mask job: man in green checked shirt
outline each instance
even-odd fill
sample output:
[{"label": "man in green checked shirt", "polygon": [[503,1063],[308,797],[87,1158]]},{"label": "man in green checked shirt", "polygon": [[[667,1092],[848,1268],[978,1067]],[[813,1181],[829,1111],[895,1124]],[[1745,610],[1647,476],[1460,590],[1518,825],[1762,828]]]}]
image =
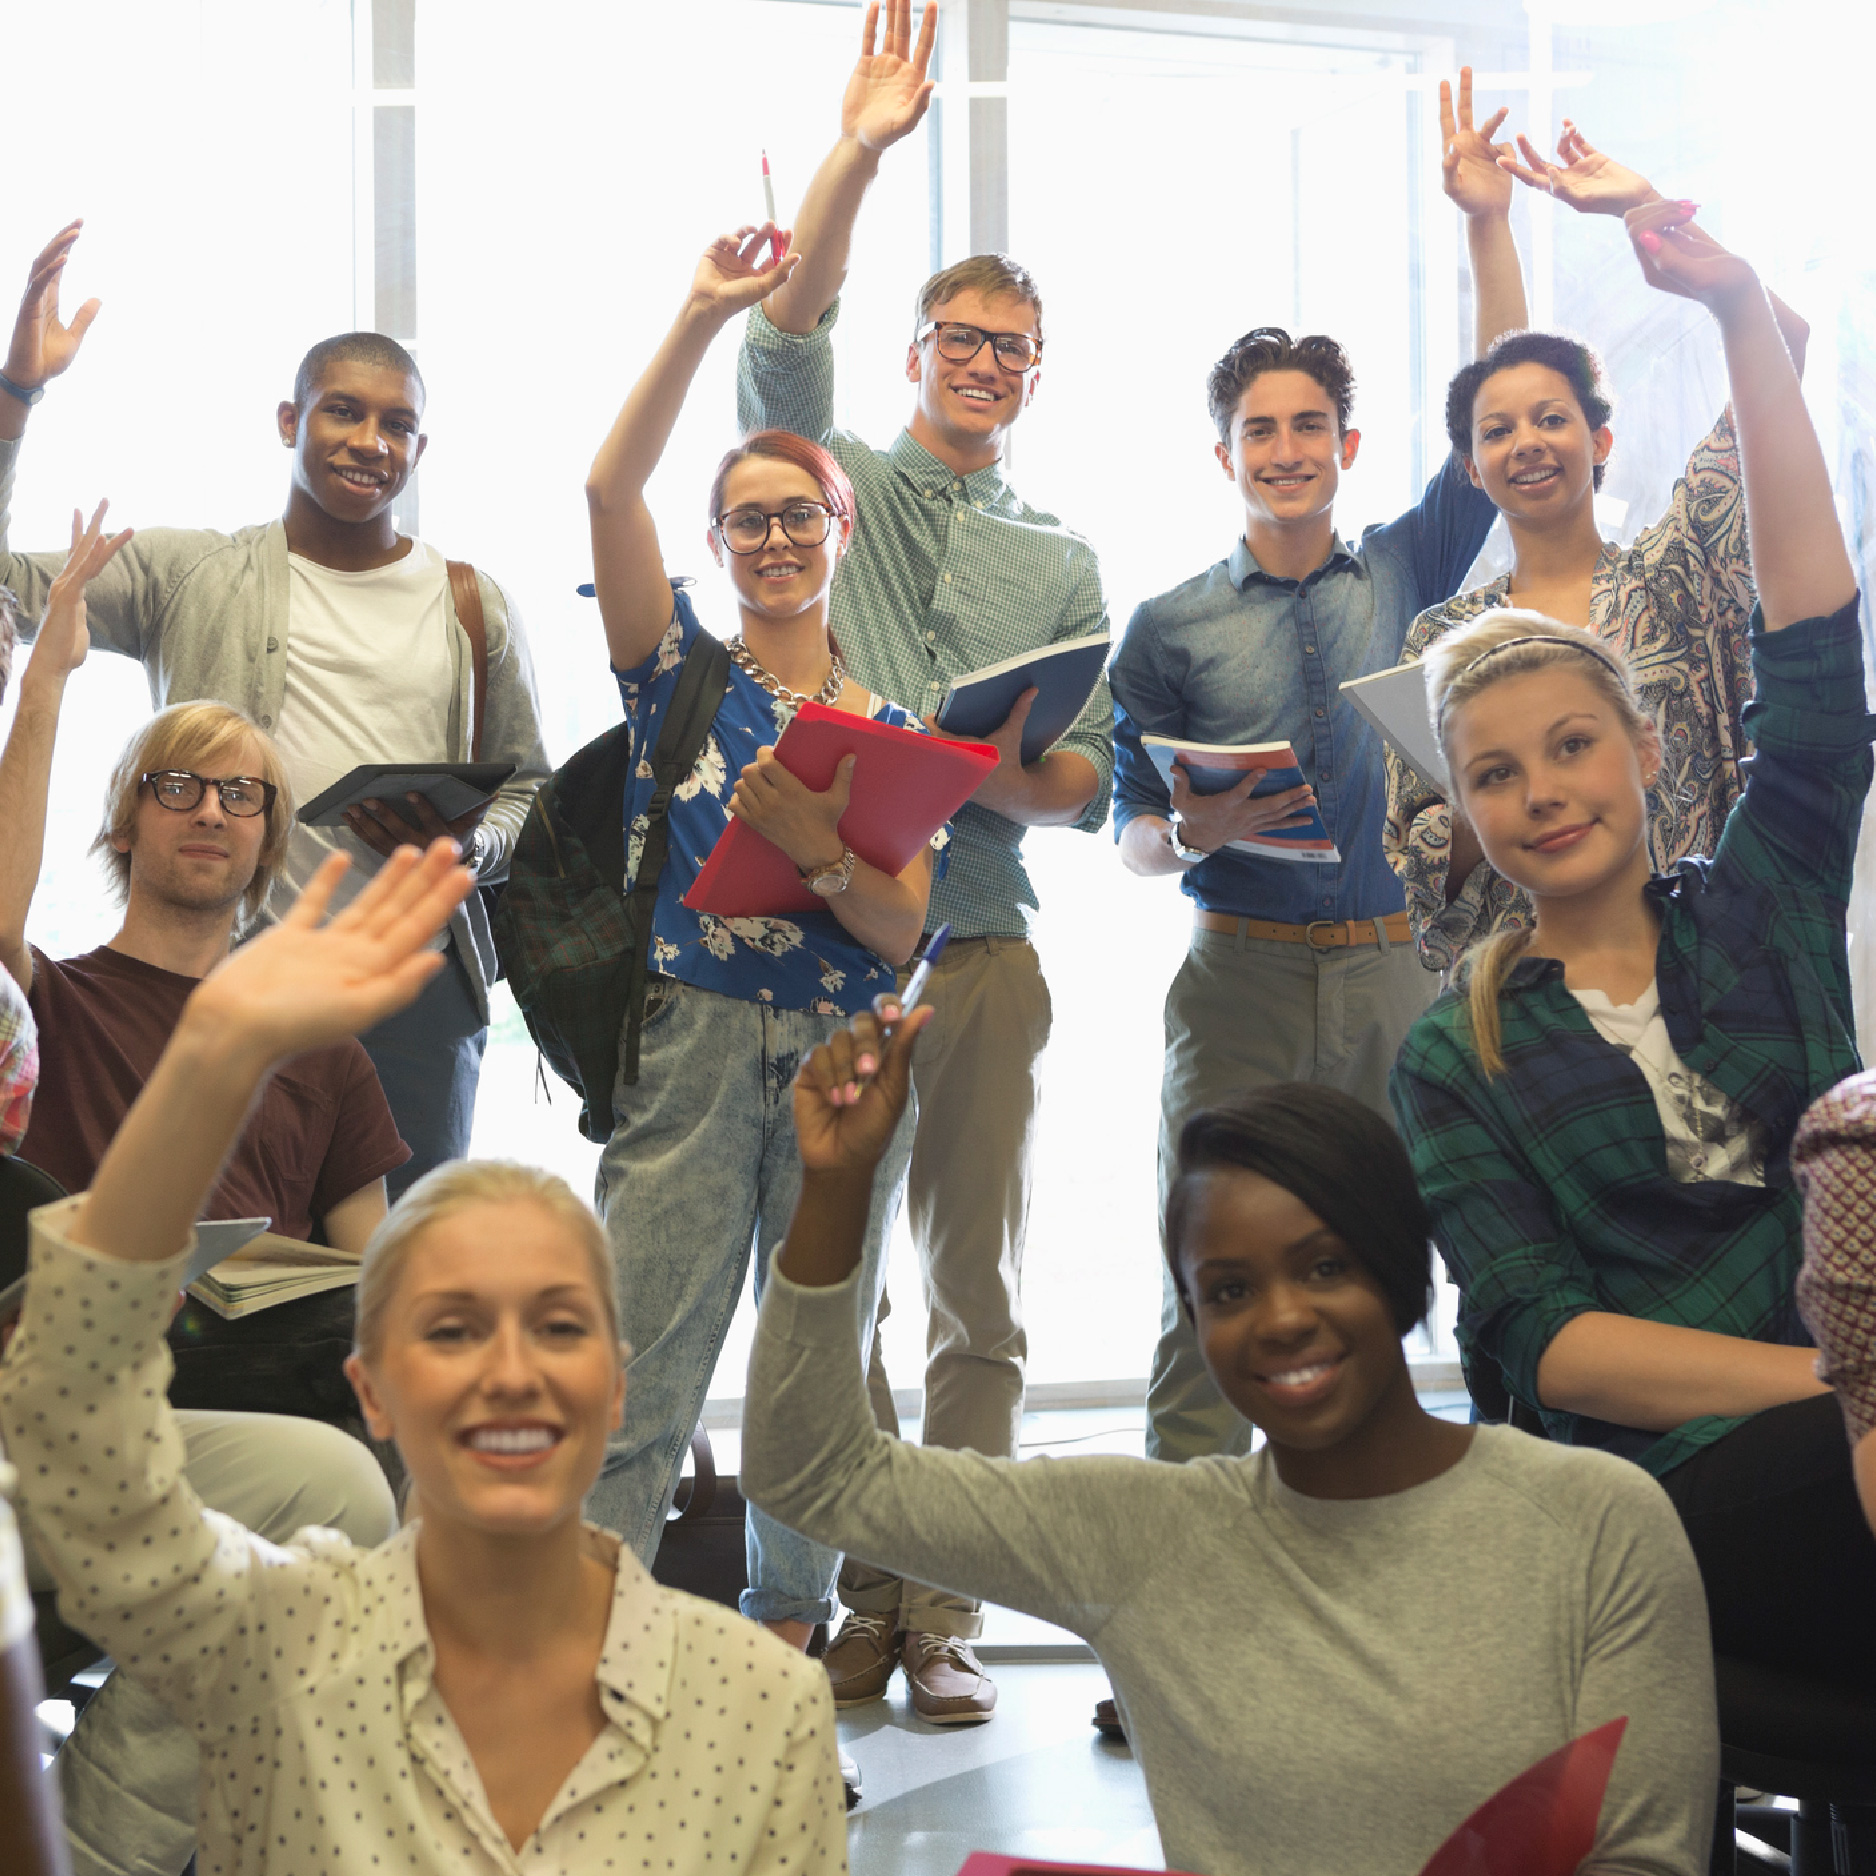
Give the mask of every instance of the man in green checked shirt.
[{"label": "man in green checked shirt", "polygon": [[[936,11],[928,6],[914,47],[910,0],[886,0],[884,33],[874,51],[878,8],[869,8],[861,57],[844,95],[840,139],[811,182],[794,233],[801,259],[792,278],[750,316],[739,362],[739,419],[744,428],[782,427],[824,442],[855,482],[861,521],[833,593],[832,623],[847,665],[863,684],[928,717],[956,677],[1020,653],[1108,629],[1096,558],[1084,541],[1018,498],[998,467],[1009,430],[1035,393],[1042,342],[1040,298],[1029,274],[1002,256],[976,256],[938,274],[922,288],[904,369],[916,401],[907,429],[883,452],[834,427],[831,331],[858,210],[883,153],[923,119]],[[1065,737],[1028,767],[1019,758],[1026,697],[994,737],[1003,759],[956,818],[947,873],[932,889],[930,925],[952,924],[915,1073],[920,1122],[907,1187],[910,1216],[932,1303],[923,1439],[929,1444],[1014,1456],[1021,1424],[1025,1350],[1018,1294],[1041,1054],[1050,1033],[1050,997],[1026,929],[1036,900],[1020,851],[1030,826],[1102,827],[1112,771],[1111,702],[1103,681]],[[826,1659],[838,1706],[879,1699],[902,1660],[920,1717],[952,1725],[990,1718],[997,1692],[968,1645],[982,1627],[977,1603],[848,1562],[840,1587],[850,1612]],[[877,1342],[869,1378],[877,1418],[898,1432]]]}]

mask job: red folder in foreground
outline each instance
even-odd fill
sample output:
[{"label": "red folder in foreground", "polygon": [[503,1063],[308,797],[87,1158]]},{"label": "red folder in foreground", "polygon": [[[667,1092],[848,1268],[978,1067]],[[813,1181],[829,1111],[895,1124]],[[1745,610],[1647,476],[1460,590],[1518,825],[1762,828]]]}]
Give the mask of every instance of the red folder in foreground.
[{"label": "red folder in foreground", "polygon": [[[776,759],[807,786],[820,793],[831,786],[838,763],[850,752],[858,757],[849,806],[838,827],[842,838],[857,856],[882,871],[896,876],[977,788],[999,759],[992,745],[939,738],[810,702],[802,705],[775,745]],[[731,820],[681,901],[689,908],[727,918],[770,916],[825,908],[827,902],[803,886],[792,860],[747,824]]]},{"label": "red folder in foreground", "polygon": [[1450,1835],[1424,1867],[1421,1876],[1573,1876],[1592,1850],[1608,1779],[1628,1720],[1623,1716],[1577,1738],[1523,1772],[1481,1805]]},{"label": "red folder in foreground", "polygon": [[1031,1858],[1002,1856],[986,1852],[972,1853],[956,1876],[1181,1876],[1181,1872],[1143,1871],[1112,1866],[1077,1863],[1040,1862]]},{"label": "red folder in foreground", "polygon": [[[1522,1772],[1481,1805],[1447,1838],[1421,1872],[1421,1876],[1573,1876],[1592,1850],[1607,1784],[1627,1721],[1624,1716],[1578,1738]],[[979,1852],[969,1857],[957,1876],[1150,1876],[1145,1872],[1081,1863],[1058,1863]]]}]

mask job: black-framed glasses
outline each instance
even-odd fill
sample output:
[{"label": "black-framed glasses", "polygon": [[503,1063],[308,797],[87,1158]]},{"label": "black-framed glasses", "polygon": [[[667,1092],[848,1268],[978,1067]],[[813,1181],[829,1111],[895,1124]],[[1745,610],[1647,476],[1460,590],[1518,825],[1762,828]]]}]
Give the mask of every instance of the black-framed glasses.
[{"label": "black-framed glasses", "polygon": [[140,782],[148,785],[160,806],[179,813],[193,811],[203,800],[208,788],[214,787],[222,811],[232,817],[245,818],[263,814],[271,809],[278,795],[275,785],[261,778],[244,776],[213,778],[186,771],[167,770],[142,774]]},{"label": "black-framed glasses", "polygon": [[991,345],[997,364],[1013,372],[1026,371],[1038,363],[1042,352],[1042,342],[1026,332],[994,332],[967,324],[932,321],[923,326],[915,336],[915,344],[936,333],[936,350],[948,363],[965,364],[974,360],[987,342]]},{"label": "black-framed glasses", "polygon": [[786,539],[796,547],[809,548],[825,543],[836,513],[824,503],[802,500],[791,502],[779,510],[770,511],[751,505],[729,510],[717,517],[714,525],[725,546],[736,555],[754,555],[766,548],[774,525],[779,523]]}]

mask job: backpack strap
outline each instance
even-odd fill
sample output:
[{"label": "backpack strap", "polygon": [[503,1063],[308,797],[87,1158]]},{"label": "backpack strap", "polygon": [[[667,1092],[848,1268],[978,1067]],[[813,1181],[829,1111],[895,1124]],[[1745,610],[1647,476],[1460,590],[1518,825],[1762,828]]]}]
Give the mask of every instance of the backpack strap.
[{"label": "backpack strap", "polygon": [[446,563],[457,620],[469,639],[472,653],[472,675],[470,761],[481,761],[488,674],[487,634],[482,601],[475,569],[471,563],[453,560]]},{"label": "backpack strap", "polygon": [[656,786],[647,809],[647,829],[627,907],[631,949],[626,1003],[627,1019],[622,1076],[628,1085],[636,1083],[652,934],[657,897],[668,848],[668,806],[677,785],[694,768],[727,688],[732,663],[726,643],[701,630],[686,654],[668,710],[650,760]]}]

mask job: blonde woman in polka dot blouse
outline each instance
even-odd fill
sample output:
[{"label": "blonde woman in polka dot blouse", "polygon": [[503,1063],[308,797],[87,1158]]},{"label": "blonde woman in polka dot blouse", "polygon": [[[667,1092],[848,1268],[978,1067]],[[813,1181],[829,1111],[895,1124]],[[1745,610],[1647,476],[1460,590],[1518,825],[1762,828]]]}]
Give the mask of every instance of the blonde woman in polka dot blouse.
[{"label": "blonde woman in polka dot blouse", "polygon": [[422,948],[473,883],[449,842],[421,857],[407,849],[330,925],[320,919],[344,861],[328,862],[288,919],[205,978],[87,1193],[36,1215],[29,1303],[0,1374],[0,1435],[20,1475],[20,1497],[70,1618],[169,1703],[202,1747],[198,1865],[204,1876],[354,1876],[355,1871],[508,1873],[845,1871],[845,1826],[828,1685],[818,1666],[734,1614],[663,1589],[578,1512],[624,1404],[623,1374],[604,1234],[564,1186],[516,1167],[443,1168],[401,1200],[366,1252],[353,1378],[373,1433],[396,1440],[412,1482],[411,1523],[375,1552],[313,1529],[280,1548],[200,1505],[181,1474],[161,1335],[199,1205],[265,1076],[283,1059],[364,1028],[413,999],[441,955]]}]

